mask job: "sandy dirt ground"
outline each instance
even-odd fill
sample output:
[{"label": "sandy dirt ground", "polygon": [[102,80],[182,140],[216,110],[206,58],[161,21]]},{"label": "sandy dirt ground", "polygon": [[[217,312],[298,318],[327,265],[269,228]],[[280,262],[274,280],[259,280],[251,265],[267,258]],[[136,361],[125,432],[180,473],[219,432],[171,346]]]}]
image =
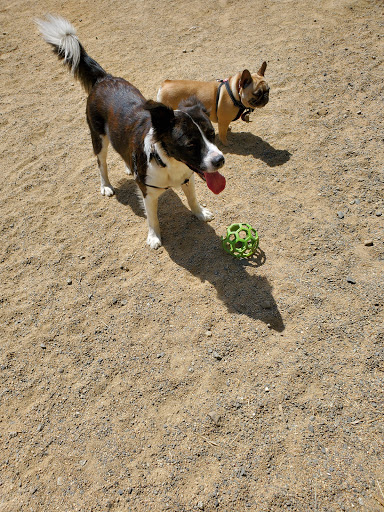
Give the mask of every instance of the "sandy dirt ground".
[{"label": "sandy dirt ground", "polygon": [[[0,511],[241,511],[384,512],[384,384],[383,273],[384,251],[383,214],[383,91],[384,19],[381,1],[351,0],[299,1],[106,0],[2,0],[0,11],[1,238],[0,261],[1,297],[0,387]],[[264,59],[268,62],[266,77],[271,88],[269,105],[251,115],[251,123],[234,122],[225,151],[227,188],[217,197],[199,179],[197,196],[216,216],[208,225],[193,217],[180,190],[165,192],[158,207],[164,246],[155,252],[146,245],[147,226],[133,183],[116,152],[109,152],[110,178],[118,193],[112,199],[100,196],[98,172],[85,119],[85,94],[40,37],[33,19],[48,12],[64,16],[74,24],[88,53],[110,72],[134,83],[149,98],[155,98],[160,83],[167,78],[210,80],[227,77],[244,68],[256,71]],[[230,223],[244,221],[258,229],[261,251],[249,261],[237,261],[221,249],[220,237]]]}]

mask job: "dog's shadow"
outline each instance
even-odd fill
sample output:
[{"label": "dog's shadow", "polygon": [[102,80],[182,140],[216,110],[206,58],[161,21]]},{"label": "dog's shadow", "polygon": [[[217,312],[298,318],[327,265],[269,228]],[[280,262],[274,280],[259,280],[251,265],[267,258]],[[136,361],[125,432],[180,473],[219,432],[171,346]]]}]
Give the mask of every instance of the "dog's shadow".
[{"label": "dog's shadow", "polygon": [[[173,261],[204,282],[208,281],[215,287],[218,297],[225,305],[229,312],[245,315],[251,318],[260,320],[276,331],[280,332],[284,331],[284,324],[272,292],[272,288],[266,277],[253,273],[248,273],[247,268],[260,268],[267,258],[260,248],[251,259],[237,260],[223,250],[221,244],[221,239],[210,225],[198,220],[183,203],[176,192],[169,190],[162,195],[159,200],[159,219],[161,227],[163,246]],[[120,183],[116,191],[116,197],[119,202],[130,207],[134,213],[143,217],[143,210],[136,192],[136,186],[133,181]],[[142,242],[145,244],[145,235]]]},{"label": "dog's shadow", "polygon": [[284,164],[290,159],[291,155],[288,150],[279,150],[275,148],[261,138],[249,132],[230,132],[228,135],[228,139],[229,145],[227,146],[220,145],[220,149],[225,153],[232,153],[246,156],[251,155],[256,159],[261,160],[271,167],[280,166]]},{"label": "dog's shadow", "polygon": [[127,179],[121,179],[119,182],[117,187],[114,187],[115,195],[118,202],[126,206],[130,207],[135,215],[145,218],[145,213],[143,203],[139,196],[139,190],[134,180],[128,177]]}]

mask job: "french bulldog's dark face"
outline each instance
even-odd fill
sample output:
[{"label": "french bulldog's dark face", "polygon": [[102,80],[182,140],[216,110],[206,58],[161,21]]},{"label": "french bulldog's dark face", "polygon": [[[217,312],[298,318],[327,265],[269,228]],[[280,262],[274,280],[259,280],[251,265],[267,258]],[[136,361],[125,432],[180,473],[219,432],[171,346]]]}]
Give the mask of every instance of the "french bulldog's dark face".
[{"label": "french bulldog's dark face", "polygon": [[253,108],[260,108],[265,106],[269,100],[269,91],[270,89],[264,77],[264,74],[266,67],[265,61],[257,73],[252,74],[247,70],[243,71],[240,81],[240,95],[242,103],[247,107]]}]

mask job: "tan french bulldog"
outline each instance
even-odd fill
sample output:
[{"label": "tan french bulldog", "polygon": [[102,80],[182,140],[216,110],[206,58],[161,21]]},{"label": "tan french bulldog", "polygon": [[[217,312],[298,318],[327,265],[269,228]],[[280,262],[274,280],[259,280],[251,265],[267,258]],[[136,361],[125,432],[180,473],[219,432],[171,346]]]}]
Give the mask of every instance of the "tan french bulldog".
[{"label": "tan french bulldog", "polygon": [[184,80],[165,80],[158,91],[157,100],[169,106],[173,109],[177,109],[181,101],[195,95],[204,105],[208,112],[212,122],[218,123],[219,139],[223,144],[227,146],[227,132],[231,122],[241,118],[245,121],[249,121],[249,113],[256,108],[264,107],[269,101],[269,87],[263,76],[267,66],[265,61],[257,72],[252,74],[246,69],[232,76],[226,80],[219,80],[211,82]]}]

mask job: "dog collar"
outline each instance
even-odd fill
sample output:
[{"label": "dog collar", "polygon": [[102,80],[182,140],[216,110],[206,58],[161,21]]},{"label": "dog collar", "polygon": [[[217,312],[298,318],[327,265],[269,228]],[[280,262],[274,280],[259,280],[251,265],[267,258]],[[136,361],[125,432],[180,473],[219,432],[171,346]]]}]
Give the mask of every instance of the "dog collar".
[{"label": "dog collar", "polygon": [[149,158],[150,162],[153,159],[155,159],[156,163],[161,167],[165,168],[166,166],[166,165],[161,158],[154,145],[154,143],[151,147],[151,152]]},{"label": "dog collar", "polygon": [[246,121],[245,117],[255,110],[251,108],[244,106],[241,100],[240,92],[238,85],[239,101],[235,98],[230,87],[228,79],[217,79],[220,83],[217,93],[216,100],[216,115],[217,115],[219,99],[220,95],[220,90],[223,84],[224,84],[229,95],[234,105],[239,108],[238,115],[231,121],[236,121],[241,117],[243,121]]}]

